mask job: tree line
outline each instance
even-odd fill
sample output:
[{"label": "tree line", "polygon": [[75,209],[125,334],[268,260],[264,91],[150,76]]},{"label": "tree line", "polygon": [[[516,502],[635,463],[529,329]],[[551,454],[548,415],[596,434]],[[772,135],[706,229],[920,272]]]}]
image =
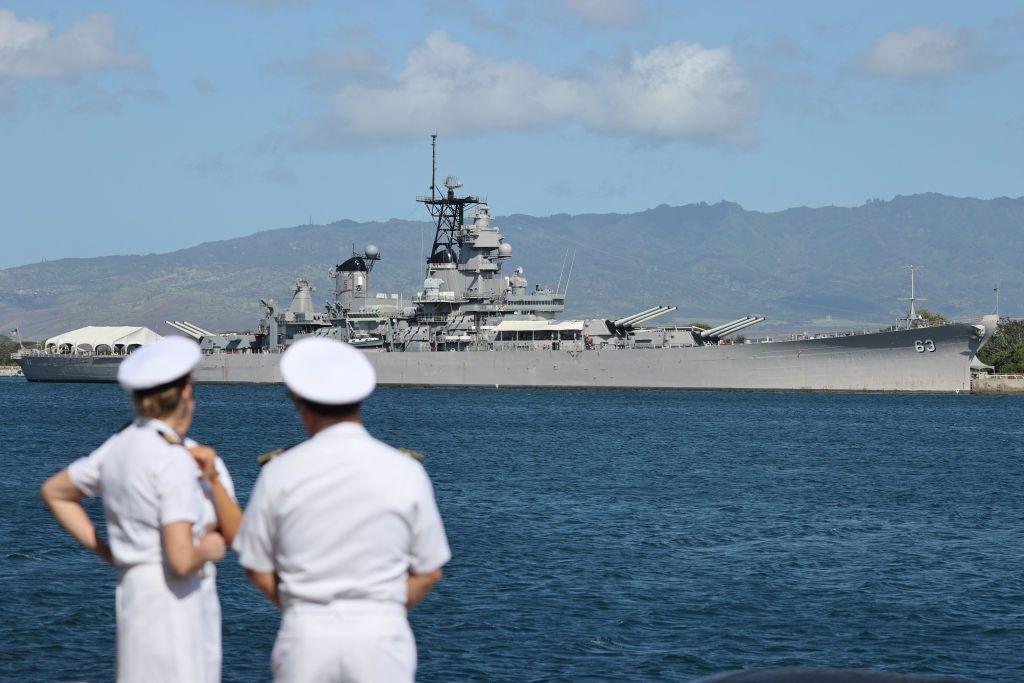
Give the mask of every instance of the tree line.
[{"label": "tree line", "polygon": [[[17,340],[5,335],[0,335],[0,365],[10,365],[14,363],[11,359],[11,355],[19,350],[19,344]],[[24,341],[25,348],[32,348],[38,346],[38,342]]]},{"label": "tree line", "polygon": [[1024,319],[1014,320],[1003,318],[999,322],[996,332],[983,349],[977,355],[984,363],[994,366],[996,373],[1024,373]]}]

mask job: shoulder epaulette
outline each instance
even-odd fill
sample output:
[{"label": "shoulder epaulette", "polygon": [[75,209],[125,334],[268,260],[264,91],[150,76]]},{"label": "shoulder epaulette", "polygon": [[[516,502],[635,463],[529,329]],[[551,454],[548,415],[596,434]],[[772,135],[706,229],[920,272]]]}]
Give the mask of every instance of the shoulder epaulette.
[{"label": "shoulder epaulette", "polygon": [[256,462],[262,467],[275,458],[294,449],[295,446],[299,445],[298,443],[294,443],[284,449],[275,449],[256,458]]},{"label": "shoulder epaulette", "polygon": [[256,458],[257,463],[261,466],[266,464],[276,457],[284,453],[287,449],[283,448],[279,448],[268,452],[261,455]]},{"label": "shoulder epaulette", "polygon": [[183,445],[183,440],[179,436],[175,434],[171,434],[163,431],[158,431],[158,433],[168,444],[173,445]]},{"label": "shoulder epaulette", "polygon": [[424,461],[425,457],[423,454],[408,448],[400,448],[396,449],[403,453],[420,462]]},{"label": "shoulder epaulette", "polygon": [[[257,463],[262,466],[269,462],[273,459],[284,453],[288,449],[280,448],[268,452],[261,455],[256,458]],[[398,448],[397,450],[410,457],[418,461],[422,462],[425,456],[419,452],[406,448]]]}]

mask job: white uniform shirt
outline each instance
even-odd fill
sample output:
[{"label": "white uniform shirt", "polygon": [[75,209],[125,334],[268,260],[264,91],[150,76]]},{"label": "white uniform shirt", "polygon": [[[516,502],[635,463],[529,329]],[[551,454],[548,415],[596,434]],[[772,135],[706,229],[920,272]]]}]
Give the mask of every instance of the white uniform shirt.
[{"label": "white uniform shirt", "polygon": [[[199,481],[204,497],[204,505],[203,516],[193,532],[197,540],[208,531],[219,526],[219,522],[213,500],[213,489],[210,481],[202,477]],[[222,459],[216,455],[214,462],[214,466],[217,476],[223,487],[233,501],[237,502],[236,493],[231,476]],[[192,439],[186,437],[183,441],[186,448],[191,448],[200,444]]]},{"label": "white uniform shirt", "polygon": [[[199,481],[203,496],[203,513],[199,523],[193,529],[194,537],[197,542],[204,535],[209,531],[219,527],[219,521],[213,499],[213,489],[209,480],[202,477]],[[214,468],[223,487],[231,499],[237,502],[233,481],[222,459],[218,455],[214,462]],[[206,562],[203,572],[205,582],[215,586],[216,569],[214,562]],[[186,447],[191,447],[197,443],[187,438],[185,442]]]},{"label": "white uniform shirt", "polygon": [[173,431],[160,421],[140,419],[113,436],[91,454],[73,462],[68,469],[72,482],[87,497],[102,495],[111,550],[116,563],[121,566],[163,562],[161,527],[174,522],[186,521],[195,524],[202,518],[204,497],[198,482],[199,470],[192,457],[182,446],[169,443],[160,435],[160,431],[173,435]]},{"label": "white uniform shirt", "polygon": [[444,566],[451,554],[430,481],[419,461],[371,437],[360,424],[345,422],[331,426],[266,464],[255,486],[233,546],[244,568],[259,572],[276,572],[280,580],[279,590],[284,608],[299,602],[326,604],[341,598],[407,602],[407,573],[425,573]]},{"label": "white uniform shirt", "polygon": [[[213,491],[212,486],[206,478],[200,480],[201,485],[205,498],[205,505],[203,521],[203,527],[206,531],[214,527],[219,526],[215,508],[213,502]],[[223,487],[231,499],[237,502],[235,490],[230,474],[221,458],[219,456],[215,458],[214,465],[217,476]]]}]

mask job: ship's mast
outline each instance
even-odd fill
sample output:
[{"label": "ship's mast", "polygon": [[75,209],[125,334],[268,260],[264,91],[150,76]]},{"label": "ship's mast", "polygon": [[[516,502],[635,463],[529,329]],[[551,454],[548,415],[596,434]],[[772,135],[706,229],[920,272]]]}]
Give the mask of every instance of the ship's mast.
[{"label": "ship's mast", "polygon": [[453,260],[458,257],[457,250],[458,237],[464,223],[465,210],[469,207],[480,203],[479,197],[471,196],[460,197],[455,195],[455,190],[463,186],[455,175],[448,175],[444,181],[445,193],[440,193],[436,185],[436,134],[432,134],[432,163],[431,196],[416,199],[425,205],[435,221],[435,235],[427,261],[428,271],[430,263],[439,260]]},{"label": "ship's mast", "polygon": [[921,320],[921,316],[917,313],[916,302],[927,300],[916,296],[915,285],[915,276],[917,267],[913,265],[904,267],[910,271],[910,296],[901,300],[909,301],[909,309],[906,317],[900,320],[906,322],[907,329],[910,329],[917,321]]}]

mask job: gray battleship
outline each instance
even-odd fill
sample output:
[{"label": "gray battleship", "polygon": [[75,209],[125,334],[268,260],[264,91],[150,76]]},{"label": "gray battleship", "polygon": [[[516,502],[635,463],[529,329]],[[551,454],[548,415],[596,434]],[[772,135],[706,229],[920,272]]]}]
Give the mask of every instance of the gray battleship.
[{"label": "gray battleship", "polygon": [[[926,326],[915,312],[913,294],[905,324],[883,332],[819,335],[744,343],[733,341],[737,333],[765,320],[763,316],[749,315],[709,329],[693,326],[654,326],[651,321],[677,310],[672,306],[657,306],[616,319],[561,319],[567,287],[530,286],[522,268],[501,272],[514,252],[491,217],[490,207],[476,196],[458,194],[461,184],[453,175],[436,184],[436,137],[430,196],[418,198],[433,218],[436,232],[426,260],[423,287],[410,298],[374,290],[370,277],[383,255],[371,244],[329,270],[334,297],[318,312],[309,280],[298,278],[287,309],[268,299],[260,301],[266,313],[253,332],[214,334],[187,322],[168,321],[169,325],[198,341],[205,355],[194,376],[198,383],[280,383],[279,354],[296,339],[313,334],[345,341],[363,350],[374,364],[380,385],[409,386],[556,387],[927,392],[969,392],[971,362],[996,329],[995,315],[973,322]],[[23,354],[19,361],[29,381],[113,381],[116,363],[96,357],[96,369],[87,372],[79,359],[71,364],[55,354]]]}]

